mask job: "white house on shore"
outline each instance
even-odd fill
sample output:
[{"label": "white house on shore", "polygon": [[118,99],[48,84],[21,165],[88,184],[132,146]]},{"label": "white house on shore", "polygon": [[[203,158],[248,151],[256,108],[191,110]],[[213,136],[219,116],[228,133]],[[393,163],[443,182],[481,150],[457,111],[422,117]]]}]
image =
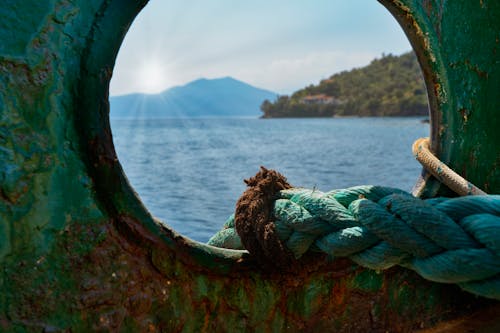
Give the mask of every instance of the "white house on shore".
[{"label": "white house on shore", "polygon": [[339,105],[343,103],[339,100],[331,96],[329,96],[325,94],[318,94],[316,95],[310,95],[306,96],[301,99],[301,103],[311,105]]}]

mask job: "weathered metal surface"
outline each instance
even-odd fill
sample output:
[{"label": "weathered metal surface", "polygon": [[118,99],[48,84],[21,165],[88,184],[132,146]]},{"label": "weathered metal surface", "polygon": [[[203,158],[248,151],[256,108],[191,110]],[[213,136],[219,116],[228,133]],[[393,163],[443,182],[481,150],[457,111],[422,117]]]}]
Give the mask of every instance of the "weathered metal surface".
[{"label": "weathered metal surface", "polygon": [[[497,95],[500,84],[500,2],[488,0],[466,1],[422,0],[406,0],[404,1],[382,1],[401,24],[412,44],[421,64],[426,82],[431,110],[431,135],[432,147],[441,160],[462,176],[488,193],[500,193],[500,110],[500,100]],[[432,178],[416,187],[415,193],[425,197],[431,197],[437,194],[448,195],[449,191]]]},{"label": "weathered metal surface", "polygon": [[[392,270],[383,274],[362,270],[347,261],[334,261],[296,275],[273,275],[264,272],[241,252],[216,249],[192,242],[156,222],[143,206],[129,185],[114,152],[109,125],[108,87],[117,52],[128,27],[147,0],[4,0],[0,9],[0,262],[0,331],[159,331],[168,332],[321,331],[410,331],[496,304],[461,292],[456,287],[440,285],[424,281],[410,271]],[[385,4],[400,22],[412,41],[424,69],[432,108],[433,146],[442,160],[488,192],[500,193],[499,121],[500,100],[496,97],[500,82],[500,64],[498,52],[500,33],[500,4],[493,0],[459,2],[441,1],[383,0]],[[426,195],[435,194],[439,186],[430,181],[420,191]]]}]

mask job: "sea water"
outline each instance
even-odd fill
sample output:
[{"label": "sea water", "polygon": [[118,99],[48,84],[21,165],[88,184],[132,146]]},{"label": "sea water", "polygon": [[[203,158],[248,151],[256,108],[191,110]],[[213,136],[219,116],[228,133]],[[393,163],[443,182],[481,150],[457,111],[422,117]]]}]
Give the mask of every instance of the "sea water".
[{"label": "sea water", "polygon": [[358,185],[370,184],[396,187],[410,191],[421,169],[411,153],[411,145],[415,139],[429,135],[429,126],[421,122],[421,118],[365,118],[265,119],[234,118],[186,119],[115,119],[111,118],[114,143],[118,157],[130,182],[150,212],[175,230],[192,239],[205,242],[221,227],[228,216],[234,212],[235,203],[246,187],[242,180],[256,174],[260,166],[275,169],[286,176],[290,184],[300,187],[314,188],[324,191]]}]

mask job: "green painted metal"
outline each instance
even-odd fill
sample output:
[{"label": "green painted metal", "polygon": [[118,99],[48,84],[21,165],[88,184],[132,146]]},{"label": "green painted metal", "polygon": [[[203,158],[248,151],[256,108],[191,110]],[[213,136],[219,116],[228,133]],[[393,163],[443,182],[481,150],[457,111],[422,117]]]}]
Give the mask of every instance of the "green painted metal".
[{"label": "green painted metal", "polygon": [[[0,294],[0,331],[33,332],[65,331],[82,332],[92,330],[185,332],[286,331],[408,331],[417,327],[428,327],[440,321],[489,305],[489,301],[473,298],[452,286],[441,286],[424,281],[408,270],[392,270],[382,275],[360,269],[349,261],[340,260],[309,267],[293,276],[265,273],[242,252],[216,249],[186,239],[155,221],[138,199],[128,183],[114,152],[109,124],[108,87],[116,55],[127,29],[147,0],[4,0],[0,9]],[[493,0],[459,2],[451,1],[383,0],[410,38],[424,70],[432,109],[432,145],[437,154],[454,169],[490,193],[500,193],[499,125],[497,89],[500,85],[500,64],[498,52],[500,33],[500,4]],[[429,179],[416,192],[428,196],[446,191]]]},{"label": "green painted metal", "polygon": [[[420,61],[427,87],[431,111],[431,142],[433,150],[441,160],[458,173],[488,193],[500,193],[500,133],[499,128],[500,99],[496,96],[500,83],[500,21],[498,17],[500,10],[500,3],[496,1],[481,0],[473,1],[415,0],[383,1],[399,22],[405,31]],[[437,194],[451,194],[448,190],[425,174],[423,182],[416,187],[415,193],[425,197],[431,197]]]}]

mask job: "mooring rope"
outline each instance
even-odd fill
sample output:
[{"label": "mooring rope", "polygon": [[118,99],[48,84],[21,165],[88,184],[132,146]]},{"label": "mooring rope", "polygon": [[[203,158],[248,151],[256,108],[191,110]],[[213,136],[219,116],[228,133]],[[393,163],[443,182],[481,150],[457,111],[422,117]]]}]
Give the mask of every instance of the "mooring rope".
[{"label": "mooring rope", "polygon": [[444,283],[455,283],[465,290],[477,295],[500,300],[500,195],[483,195],[454,198],[438,198],[421,200],[402,190],[387,187],[371,186],[361,186],[327,192],[298,188],[290,188],[284,177],[274,171],[262,168],[256,176],[246,181],[249,188],[238,201],[236,212],[226,223],[223,229],[209,240],[209,245],[237,249],[246,249],[253,255],[265,257],[277,267],[291,265],[307,252],[321,252],[333,257],[348,257],[361,266],[376,270],[382,270],[398,265],[411,269],[428,280]]},{"label": "mooring rope", "polygon": [[430,150],[430,143],[429,138],[420,138],[413,143],[412,150],[415,157],[421,164],[424,168],[441,182],[447,186],[456,193],[462,196],[465,195],[486,195],[487,193],[465,179],[451,169],[444,163],[439,160]]}]

